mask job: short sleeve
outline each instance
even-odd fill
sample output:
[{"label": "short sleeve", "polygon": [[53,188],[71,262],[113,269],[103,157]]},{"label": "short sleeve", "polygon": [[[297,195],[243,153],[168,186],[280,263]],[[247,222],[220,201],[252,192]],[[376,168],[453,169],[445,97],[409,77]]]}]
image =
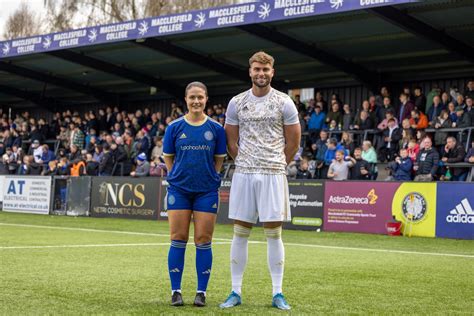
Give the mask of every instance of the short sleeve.
[{"label": "short sleeve", "polygon": [[234,99],[232,99],[229,103],[226,112],[226,118],[225,123],[229,125],[239,125],[238,115],[237,114],[236,107]]},{"label": "short sleeve", "polygon": [[226,138],[225,129],[219,126],[219,128],[217,130],[217,136],[216,143],[215,152],[214,156],[220,157],[224,157],[227,156]]},{"label": "short sleeve", "polygon": [[173,156],[176,152],[175,148],[175,144],[173,134],[173,126],[171,125],[166,129],[163,142],[163,155],[166,156]]},{"label": "short sleeve", "polygon": [[299,122],[298,112],[295,105],[293,101],[288,97],[289,98],[286,98],[283,110],[283,117],[284,125],[291,125],[298,124]]}]

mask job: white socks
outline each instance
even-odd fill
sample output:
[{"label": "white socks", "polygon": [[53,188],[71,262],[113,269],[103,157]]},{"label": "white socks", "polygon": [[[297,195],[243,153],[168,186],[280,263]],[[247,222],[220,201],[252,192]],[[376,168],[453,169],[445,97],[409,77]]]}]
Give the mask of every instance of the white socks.
[{"label": "white socks", "polygon": [[[248,239],[250,235],[251,229],[238,225],[234,225],[234,234],[231,246],[230,258],[231,264],[232,290],[241,296],[242,281],[248,258]],[[281,238],[282,230],[282,226],[275,228],[264,228],[264,232],[267,239],[267,255],[268,265],[272,281],[273,289],[273,295],[275,295],[282,292],[282,286],[284,270],[284,259],[285,255],[284,250],[284,246]]]},{"label": "white socks", "polygon": [[273,295],[275,295],[282,292],[282,286],[284,270],[284,246],[281,238],[282,230],[282,226],[275,228],[264,228],[264,231],[267,238],[267,253],[268,265],[271,276],[273,288]]},{"label": "white socks", "polygon": [[230,258],[231,264],[232,290],[238,294],[241,295],[242,280],[248,258],[248,239],[250,235],[251,229],[240,225],[234,224],[234,234],[231,246]]}]

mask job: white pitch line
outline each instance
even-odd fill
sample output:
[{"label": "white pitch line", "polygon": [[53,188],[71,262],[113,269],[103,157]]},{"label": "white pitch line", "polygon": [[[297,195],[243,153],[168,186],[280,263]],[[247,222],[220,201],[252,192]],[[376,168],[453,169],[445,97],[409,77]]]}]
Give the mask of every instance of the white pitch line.
[{"label": "white pitch line", "polygon": [[[55,245],[33,246],[10,246],[0,247],[0,249],[37,249],[60,248],[83,248],[106,247],[118,247],[141,246],[169,246],[171,243],[127,243],[123,244],[94,244],[72,245]],[[213,244],[215,245],[230,244],[230,242],[214,242]]]},{"label": "white pitch line", "polygon": [[[426,255],[429,256],[455,257],[464,258],[474,258],[474,255],[443,253],[408,251],[401,250],[383,249],[362,248],[356,247],[332,246],[312,244],[288,243],[284,244],[288,246],[304,247],[326,249],[355,251],[388,253],[401,254]],[[170,237],[166,234],[144,233],[125,231],[117,231],[107,230],[91,229],[68,227],[45,226],[41,225],[13,224],[9,223],[0,223],[0,225],[19,227],[26,227],[46,229],[51,229],[92,232],[103,233],[110,233],[134,235],[154,236],[163,237]],[[231,242],[231,239],[217,238],[213,238],[213,240]],[[252,244],[266,244],[266,242],[258,241],[248,241]]]}]

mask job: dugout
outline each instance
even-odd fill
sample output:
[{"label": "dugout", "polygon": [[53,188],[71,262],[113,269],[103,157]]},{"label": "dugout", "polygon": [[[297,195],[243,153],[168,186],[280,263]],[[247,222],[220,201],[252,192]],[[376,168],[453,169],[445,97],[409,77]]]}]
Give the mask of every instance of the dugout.
[{"label": "dugout", "polygon": [[421,85],[426,93],[434,82],[444,90],[454,85],[461,89],[474,71],[473,2],[469,0],[435,0],[427,1],[397,0],[323,1],[306,0],[298,1],[267,0],[237,5],[145,19],[0,42],[0,103],[6,111],[28,109],[34,114],[74,107],[79,110],[91,109],[108,103],[127,108],[145,103],[166,114],[170,101],[182,98],[184,86],[190,81],[201,80],[210,87],[211,102],[225,102],[233,95],[249,87],[247,58],[256,50],[263,49],[276,57],[276,74],[273,84],[281,90],[309,87],[315,87],[327,94],[335,92],[352,105],[357,105],[373,91],[377,91],[381,84],[389,85],[394,92],[404,84]]}]

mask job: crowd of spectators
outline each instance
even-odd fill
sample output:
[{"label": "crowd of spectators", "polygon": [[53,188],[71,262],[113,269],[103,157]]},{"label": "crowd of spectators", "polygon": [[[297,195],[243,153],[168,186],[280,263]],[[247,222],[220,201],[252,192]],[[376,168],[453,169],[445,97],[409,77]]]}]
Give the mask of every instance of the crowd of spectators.
[{"label": "crowd of spectators", "polygon": [[[460,128],[474,127],[474,81],[470,80],[463,94],[454,87],[445,92],[435,85],[426,96],[421,87],[416,87],[412,90],[407,86],[400,94],[392,95],[386,87],[382,87],[379,94],[365,99],[359,107],[344,102],[334,93],[329,100],[325,100],[321,92],[316,92],[315,98],[303,103],[297,95],[294,100],[298,111],[304,139],[301,149],[294,162],[289,165],[288,177],[300,179],[371,180],[377,179],[379,172],[377,164],[385,163],[389,177],[378,180],[421,181],[445,180],[464,181],[468,174],[469,168],[453,165],[455,163],[474,163],[474,152],[472,148],[465,148],[457,138]],[[364,135],[362,131],[372,131]]]},{"label": "crowd of spectators", "polygon": [[[48,122],[42,118],[33,118],[28,111],[16,114],[14,118],[9,118],[7,114],[0,112],[0,174],[39,175],[62,175],[79,176],[83,175],[102,176],[113,176],[118,175],[139,177],[148,176],[166,176],[167,172],[162,155],[163,151],[163,138],[166,128],[170,122],[184,115],[184,109],[179,105],[172,102],[170,115],[165,117],[161,112],[152,112],[148,107],[131,112],[121,110],[117,107],[109,106],[96,112],[90,111],[83,114],[69,110],[55,113],[52,120]],[[225,109],[222,105],[213,105],[206,110],[210,117],[224,125]]]},{"label": "crowd of spectators", "polygon": [[[426,96],[420,87],[404,88],[401,93],[393,96],[386,87],[382,87],[379,95],[372,96],[357,106],[343,102],[336,93],[326,102],[321,92],[316,92],[315,97],[304,104],[297,95],[294,99],[299,115],[303,136],[301,147],[295,159],[288,167],[288,177],[297,179],[374,180],[378,178],[380,163],[384,163],[389,173],[387,180],[420,181],[443,180],[465,180],[468,169],[446,165],[459,162],[474,163],[474,148],[466,148],[456,139],[457,133],[445,129],[470,127],[474,126],[474,81],[470,80],[463,94],[454,88],[444,91],[435,86]],[[165,116],[160,112],[153,112],[147,107],[132,112],[109,106],[94,112],[79,113],[71,110],[55,113],[52,120],[48,122],[43,118],[33,118],[27,110],[12,117],[0,111],[0,174],[59,175],[79,176],[84,175],[113,176],[118,175],[139,177],[148,176],[166,176],[167,172],[163,159],[162,139],[169,123],[185,114],[184,108],[172,102],[170,115]],[[207,107],[208,116],[224,125],[226,106],[220,104]],[[363,137],[363,131],[371,130],[367,137]]]}]

